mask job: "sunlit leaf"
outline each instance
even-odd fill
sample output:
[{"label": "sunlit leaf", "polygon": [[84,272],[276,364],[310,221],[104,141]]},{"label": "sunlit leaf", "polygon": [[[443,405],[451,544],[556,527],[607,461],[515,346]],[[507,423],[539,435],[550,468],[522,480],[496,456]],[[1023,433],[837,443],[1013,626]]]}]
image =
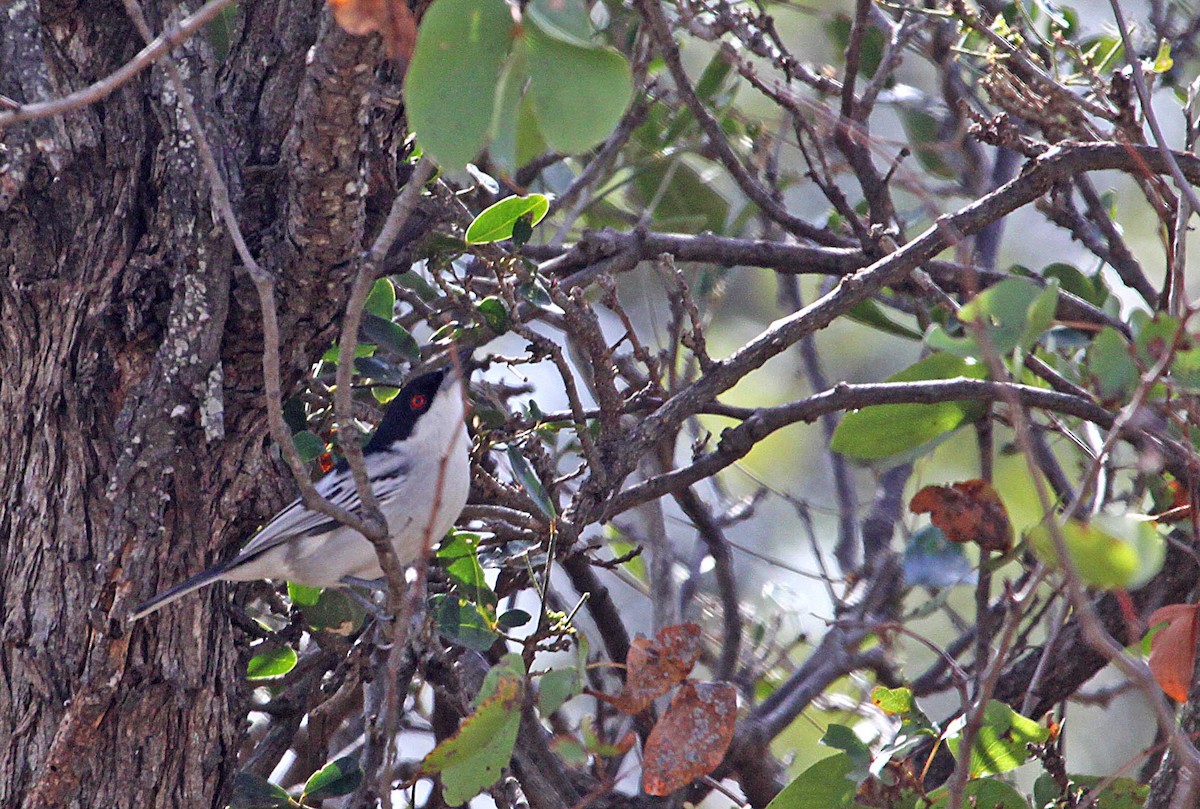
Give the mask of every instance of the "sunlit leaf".
[{"label": "sunlit leaf", "polygon": [[365,312],[385,320],[389,320],[393,317],[396,298],[394,286],[389,278],[384,277],[375,281],[364,305]]},{"label": "sunlit leaf", "polygon": [[421,770],[427,774],[440,773],[444,787],[444,799],[450,806],[459,806],[496,782],[511,759],[520,723],[524,689],[524,669],[519,655],[507,655],[504,662],[493,668],[499,674],[491,678],[490,693],[480,701],[471,715],[465,718],[455,734],[437,745],[422,761]]},{"label": "sunlit leaf", "polygon": [[522,197],[510,196],[488,207],[477,216],[467,229],[465,239],[468,244],[480,244],[501,241],[512,237],[514,224],[523,216],[531,215],[530,225],[536,225],[541,221],[549,210],[549,198],[541,194],[532,194]]},{"label": "sunlit leaf", "polygon": [[256,648],[256,653],[247,665],[247,679],[252,681],[276,678],[285,675],[295,667],[298,659],[295,651],[289,646],[269,644],[264,644]]},{"label": "sunlit leaf", "polygon": [[[992,699],[985,708],[983,723],[977,735],[971,752],[970,773],[973,778],[1007,772],[1021,765],[1031,757],[1026,745],[1044,743],[1049,737],[1049,730],[1036,722],[1015,712],[1010,706]],[[951,751],[957,755],[961,737],[956,735],[948,740]]]}]

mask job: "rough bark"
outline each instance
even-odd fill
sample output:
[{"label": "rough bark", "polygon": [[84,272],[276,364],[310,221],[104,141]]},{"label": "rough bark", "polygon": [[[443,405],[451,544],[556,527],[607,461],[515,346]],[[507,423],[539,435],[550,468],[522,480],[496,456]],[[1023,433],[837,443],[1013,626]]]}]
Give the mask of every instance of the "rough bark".
[{"label": "rough bark", "polygon": [[[133,807],[220,806],[240,741],[243,704],[237,640],[221,607],[229,591],[219,586],[131,629],[122,620],[130,605],[225,554],[286,496],[287,487],[264,438],[259,312],[253,291],[211,209],[209,189],[176,93],[159,64],[93,107],[59,118],[12,127],[0,133],[7,151],[0,177],[0,683],[0,807]],[[222,164],[253,249],[280,279],[285,372],[293,379],[326,347],[346,290],[347,269],[367,227],[368,172],[385,186],[396,173],[386,134],[368,137],[378,52],[373,40],[346,37],[317,1],[248,3],[224,63],[200,37],[174,55]],[[28,2],[8,4],[0,18],[0,93],[23,102],[56,98],[106,75],[131,57],[142,43],[119,2]],[[147,5],[146,16],[156,30],[192,9]]]}]

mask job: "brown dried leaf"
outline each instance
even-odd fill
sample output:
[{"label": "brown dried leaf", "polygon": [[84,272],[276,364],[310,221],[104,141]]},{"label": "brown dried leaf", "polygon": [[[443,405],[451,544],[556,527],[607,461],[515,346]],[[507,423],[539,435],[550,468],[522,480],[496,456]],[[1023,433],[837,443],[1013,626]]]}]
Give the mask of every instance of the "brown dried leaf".
[{"label": "brown dried leaf", "polygon": [[930,513],[932,522],[949,540],[959,543],[976,542],[985,550],[1007,552],[1013,545],[1013,531],[1005,506],[994,488],[983,480],[967,480],[948,486],[926,486],[916,493],[908,504],[912,513]]},{"label": "brown dried leaf", "polygon": [[652,641],[639,634],[632,642],[626,660],[627,674],[624,688],[618,696],[608,700],[624,713],[637,714],[644,710],[657,698],[686,678],[699,658],[701,651],[701,629],[695,622],[664,627]]},{"label": "brown dried leaf", "polygon": [[381,34],[389,58],[408,64],[415,46],[417,31],[416,19],[405,0],[328,0],[336,21],[340,27],[348,33],[359,36],[377,32]]},{"label": "brown dried leaf", "polygon": [[1148,620],[1151,627],[1166,621],[1167,625],[1151,638],[1151,651],[1149,657],[1149,667],[1156,681],[1167,695],[1179,702],[1186,702],[1192,678],[1198,635],[1197,612],[1200,605],[1190,604],[1177,604],[1163,607],[1155,611]]},{"label": "brown dried leaf", "polygon": [[713,771],[721,762],[732,739],[736,723],[737,703],[736,689],[728,683],[687,681],[677,692],[663,716],[654,727],[643,749],[643,789],[649,795],[666,796],[686,786],[696,779]]}]

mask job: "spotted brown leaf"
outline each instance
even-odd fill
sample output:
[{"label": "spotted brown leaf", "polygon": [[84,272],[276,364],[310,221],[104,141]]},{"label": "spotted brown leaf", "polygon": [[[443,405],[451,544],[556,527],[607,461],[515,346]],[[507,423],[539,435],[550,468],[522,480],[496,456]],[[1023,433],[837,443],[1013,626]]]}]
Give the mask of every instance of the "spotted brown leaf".
[{"label": "spotted brown leaf", "polygon": [[649,795],[666,796],[686,786],[696,779],[713,771],[721,762],[732,739],[736,723],[737,703],[736,689],[728,683],[687,681],[676,693],[665,713],[652,730],[643,750],[643,789]]},{"label": "spotted brown leaf", "polygon": [[966,480],[947,486],[926,486],[916,493],[908,504],[912,513],[929,513],[933,524],[950,540],[957,543],[977,542],[983,549],[1002,553],[1011,549],[1013,542],[1013,530],[1005,506],[994,488],[983,480]]}]

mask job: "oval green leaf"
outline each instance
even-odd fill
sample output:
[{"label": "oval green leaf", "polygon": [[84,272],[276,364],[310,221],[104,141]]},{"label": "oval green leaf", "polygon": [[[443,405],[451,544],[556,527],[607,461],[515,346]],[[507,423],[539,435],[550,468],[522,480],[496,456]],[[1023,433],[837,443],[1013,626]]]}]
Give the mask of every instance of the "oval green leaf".
[{"label": "oval green leaf", "polygon": [[541,132],[550,147],[566,153],[583,152],[606,138],[619,122],[632,97],[632,79],[629,64],[619,52],[610,48],[581,47],[567,43],[543,31],[535,18],[529,17],[524,29],[528,52],[530,79],[529,97]]},{"label": "oval green leaf", "polygon": [[380,348],[413,361],[418,361],[420,357],[420,347],[410,332],[398,323],[378,316],[373,313],[367,312],[364,317],[362,323],[362,331],[365,337]]},{"label": "oval green leaf", "polygon": [[847,754],[841,753],[815,762],[791,782],[767,805],[766,809],[839,809],[856,805],[853,800],[856,790],[856,783],[848,777],[855,766]]},{"label": "oval green leaf", "polygon": [[308,430],[304,430],[292,436],[293,443],[302,461],[306,463],[313,461],[327,451],[327,445],[320,437]]},{"label": "oval green leaf", "polygon": [[404,95],[408,122],[422,148],[446,170],[460,170],[484,148],[492,122],[498,79],[514,38],[515,24],[509,6],[502,0],[436,0],[426,13],[420,26],[414,52],[406,74]]},{"label": "oval green leaf", "polygon": [[291,647],[271,645],[256,654],[249,662],[247,666],[247,679],[253,681],[276,678],[285,675],[294,668],[297,662],[297,654]]},{"label": "oval green leaf", "polygon": [[[983,411],[978,402],[943,402],[931,404],[890,404],[869,406],[846,415],[835,430],[831,443],[833,450],[849,457],[866,460],[885,458],[916,449],[956,429],[964,423],[977,417]],[[906,382],[963,377],[981,379],[986,373],[984,366],[946,353],[935,353],[887,379],[888,382]]]},{"label": "oval green leaf", "polygon": [[[448,805],[459,806],[496,782],[511,759],[520,723],[524,688],[523,672],[518,673],[510,662],[499,664],[489,675],[492,686],[490,695],[486,686],[480,692],[484,697],[472,715],[464,719],[455,735],[441,742],[422,762],[421,770],[427,774],[440,773],[444,787],[444,797]],[[498,676],[492,675],[499,668]]]},{"label": "oval green leaf", "polygon": [[531,216],[530,225],[536,225],[544,218],[549,209],[549,198],[541,194],[531,194],[523,197],[509,197],[490,206],[480,213],[467,229],[465,239],[468,244],[480,244],[496,242],[512,238],[513,228],[517,221],[527,215]]},{"label": "oval green leaf", "polygon": [[[1090,523],[1069,519],[1060,529],[1072,567],[1087,586],[1099,589],[1128,588],[1143,571],[1144,564],[1134,543],[1127,542],[1110,532],[1111,523],[1094,517]],[[1043,522],[1029,531],[1028,538],[1034,553],[1049,566],[1058,567],[1060,562],[1050,527]]]},{"label": "oval green leaf", "polygon": [[390,320],[394,313],[395,297],[395,287],[387,277],[376,280],[365,302],[365,311],[385,320]]}]

